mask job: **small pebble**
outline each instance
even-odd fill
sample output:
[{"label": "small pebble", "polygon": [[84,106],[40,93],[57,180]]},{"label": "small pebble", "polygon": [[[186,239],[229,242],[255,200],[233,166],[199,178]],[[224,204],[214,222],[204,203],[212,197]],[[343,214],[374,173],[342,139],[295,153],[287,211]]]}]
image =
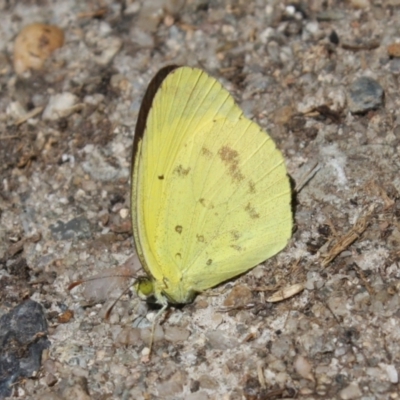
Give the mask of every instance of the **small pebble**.
[{"label": "small pebble", "polygon": [[39,23],[35,23],[25,27],[21,30],[16,38],[14,46],[14,68],[17,74],[21,74],[30,69],[36,70],[40,70],[49,56],[57,49],[63,46],[64,42],[64,32],[56,26],[52,25],[47,25]]},{"label": "small pebble", "polygon": [[166,11],[172,15],[179,15],[179,14],[183,9],[185,5],[186,1],[184,0],[166,0],[164,6]]},{"label": "small pebble", "polygon": [[150,355],[150,348],[148,347],[144,347],[141,352],[141,355],[143,359],[147,359]]},{"label": "small pebble", "polygon": [[398,372],[393,364],[389,364],[389,365],[383,363],[379,366],[384,370],[385,370],[391,383],[396,384],[399,382],[398,376]]},{"label": "small pebble", "polygon": [[83,400],[90,400],[91,398],[88,393],[87,380],[81,377],[74,377],[67,382],[69,383],[59,383],[62,388],[61,393],[62,398],[66,399]]},{"label": "small pebble", "polygon": [[369,1],[370,0],[351,0],[350,3],[353,8],[358,9],[363,9],[368,8],[370,4]]},{"label": "small pebble", "polygon": [[229,307],[239,307],[244,306],[252,302],[252,291],[247,287],[249,286],[240,285],[236,285],[230,292],[224,302],[224,306]]},{"label": "small pebble", "polygon": [[271,354],[278,358],[282,358],[288,353],[291,351],[293,346],[289,336],[284,335],[280,337],[279,337],[272,343],[271,350],[270,349]]},{"label": "small pebble", "polygon": [[116,342],[124,346],[137,346],[139,342],[140,343],[141,343],[140,334],[140,329],[136,328],[126,327],[125,326],[119,334],[118,334],[116,338]]},{"label": "small pebble", "polygon": [[153,48],[154,46],[154,36],[138,27],[136,27],[132,29],[131,34],[130,40],[135,44],[141,47],[142,48]]},{"label": "small pebble", "polygon": [[208,340],[208,342],[211,348],[221,350],[225,350],[234,348],[238,346],[238,342],[236,338],[230,337],[225,336],[221,331],[215,330],[217,331],[210,331],[206,333],[206,336]]},{"label": "small pebble", "polygon": [[208,374],[204,374],[199,377],[199,383],[201,388],[211,390],[216,390],[218,387],[218,380]]},{"label": "small pebble", "polygon": [[359,387],[356,383],[351,383],[351,384],[347,386],[347,387],[341,390],[339,394],[341,399],[343,400],[358,399],[362,394],[362,393]]},{"label": "small pebble", "polygon": [[50,387],[54,386],[57,382],[57,377],[50,373],[46,373],[44,378],[45,380],[46,385]]},{"label": "small pebble", "polygon": [[68,323],[74,316],[74,311],[69,309],[67,310],[58,316],[58,322],[61,323]]},{"label": "small pebble", "polygon": [[317,15],[317,20],[320,21],[334,21],[341,20],[346,17],[345,16],[344,12],[343,12],[339,10],[332,10],[334,9],[330,10],[323,11],[318,14]]},{"label": "small pebble", "polygon": [[295,113],[295,110],[290,106],[287,105],[280,107],[275,110],[273,116],[274,123],[281,125],[283,125],[289,122],[292,117]]},{"label": "small pebble", "polygon": [[47,359],[43,364],[43,369],[47,372],[45,373],[56,374],[57,372],[57,367],[55,362],[51,359]]},{"label": "small pebble", "polygon": [[338,45],[340,41],[339,37],[335,30],[332,30],[329,36],[329,38],[330,42],[336,45]]},{"label": "small pebble", "polygon": [[400,43],[391,43],[387,48],[388,55],[391,57],[400,57]]},{"label": "small pebble", "polygon": [[[164,332],[163,328],[159,325],[157,324],[154,329],[154,334],[152,339],[154,344],[155,343],[164,339]],[[151,328],[145,328],[140,330],[140,334],[141,338],[144,343],[150,343],[151,339]]]},{"label": "small pebble", "polygon": [[376,108],[380,107],[383,103],[383,99],[384,91],[380,84],[375,80],[369,77],[360,77],[353,82],[350,87],[348,94],[348,102],[349,108],[352,113],[363,113]]},{"label": "small pebble", "polygon": [[314,378],[312,372],[312,366],[306,358],[300,355],[296,358],[294,365],[295,368],[297,373],[303,378],[314,382]]},{"label": "small pebble", "polygon": [[167,341],[174,342],[183,342],[187,340],[190,335],[190,332],[186,329],[174,326],[166,326],[165,329],[165,338]]},{"label": "small pebble", "polygon": [[174,374],[167,380],[163,382],[157,383],[157,390],[161,397],[162,398],[177,398],[179,394],[183,391],[183,386],[185,382],[184,376],[179,371]]},{"label": "small pebble", "polygon": [[78,99],[74,94],[67,92],[63,92],[65,93],[58,94],[51,96],[47,105],[43,113],[43,120],[57,120],[62,118],[67,117],[72,114],[75,110],[74,105],[77,103]]},{"label": "small pebble", "polygon": [[206,392],[197,392],[193,393],[189,393],[186,397],[185,396],[186,400],[207,400],[210,398]]},{"label": "small pebble", "polygon": [[395,75],[399,75],[400,73],[400,56],[399,58],[395,58],[391,60],[390,61],[389,66],[390,72],[394,74]]},{"label": "small pebble", "polygon": [[153,2],[148,1],[144,2],[139,14],[139,17],[136,23],[138,27],[139,27],[145,31],[150,32],[155,32],[159,24],[163,17],[164,13],[163,9],[157,1]]},{"label": "small pebble", "polygon": [[26,116],[26,111],[19,101],[12,101],[7,107],[6,112],[11,118],[16,119],[16,120],[22,118],[25,114]]},{"label": "small pebble", "polygon": [[[43,393],[45,394],[41,395],[41,400],[63,400],[65,399],[59,396],[55,393]],[[20,395],[19,397],[21,397]]]},{"label": "small pebble", "polygon": [[93,58],[96,63],[103,66],[109,64],[112,60],[118,53],[122,46],[122,40],[117,37],[108,37],[99,39],[97,43],[97,47]]},{"label": "small pebble", "polygon": [[127,218],[129,215],[129,209],[125,208],[122,208],[119,212],[120,217],[123,219]]}]

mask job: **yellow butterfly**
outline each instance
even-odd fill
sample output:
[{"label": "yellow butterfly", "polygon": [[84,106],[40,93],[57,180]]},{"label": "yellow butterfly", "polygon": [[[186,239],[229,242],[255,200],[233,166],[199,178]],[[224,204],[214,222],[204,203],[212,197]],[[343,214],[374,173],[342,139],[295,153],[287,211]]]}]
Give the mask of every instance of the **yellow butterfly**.
[{"label": "yellow butterfly", "polygon": [[191,302],[197,294],[245,272],[274,255],[285,247],[292,233],[291,190],[283,157],[270,137],[255,123],[246,118],[232,97],[217,80],[196,68],[169,66],[161,69],[149,84],[139,112],[133,148],[131,208],[133,230],[137,254],[149,278],[139,279],[135,285],[139,294],[145,296],[153,295],[164,311],[168,304],[182,304]]}]

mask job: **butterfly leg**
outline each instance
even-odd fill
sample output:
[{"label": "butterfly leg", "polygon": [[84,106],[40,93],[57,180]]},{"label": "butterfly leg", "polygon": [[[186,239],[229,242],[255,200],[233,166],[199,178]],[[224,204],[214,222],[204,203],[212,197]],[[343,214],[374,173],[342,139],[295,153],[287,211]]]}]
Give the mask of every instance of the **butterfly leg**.
[{"label": "butterfly leg", "polygon": [[168,303],[163,305],[154,318],[152,325],[151,332],[149,347],[149,355],[151,355],[152,348],[153,346],[155,329],[156,325],[158,322],[160,318],[167,308],[168,307]]}]

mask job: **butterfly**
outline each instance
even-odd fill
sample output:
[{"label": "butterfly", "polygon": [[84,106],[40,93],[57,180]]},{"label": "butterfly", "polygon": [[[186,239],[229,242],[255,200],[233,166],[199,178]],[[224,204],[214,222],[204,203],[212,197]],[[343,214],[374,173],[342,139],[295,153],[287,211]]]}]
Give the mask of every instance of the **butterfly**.
[{"label": "butterfly", "polygon": [[168,66],[161,69],[151,81],[144,96],[138,116],[134,139],[132,163],[131,210],[133,232],[137,253],[147,276],[136,281],[135,288],[141,297],[153,296],[163,312],[170,304],[191,303],[197,294],[244,273],[282,250],[292,235],[291,188],[283,157],[271,138],[260,126],[248,119],[229,93],[218,81],[199,68]]}]

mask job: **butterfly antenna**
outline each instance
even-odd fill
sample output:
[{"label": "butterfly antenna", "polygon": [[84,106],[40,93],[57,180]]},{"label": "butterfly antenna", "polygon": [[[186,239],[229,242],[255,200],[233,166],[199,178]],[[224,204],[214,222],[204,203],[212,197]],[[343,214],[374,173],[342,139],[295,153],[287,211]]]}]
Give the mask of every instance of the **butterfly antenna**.
[{"label": "butterfly antenna", "polygon": [[106,314],[105,315],[105,319],[108,320],[112,311],[114,307],[121,298],[124,295],[128,292],[131,286],[131,284],[129,284],[123,291],[114,301],[111,305],[107,310]]},{"label": "butterfly antenna", "polygon": [[134,278],[134,276],[121,274],[117,274],[119,275],[110,275],[98,276],[90,278],[78,280],[73,282],[69,284],[67,288],[69,291],[78,286],[84,283],[97,280],[109,278],[119,278],[117,277],[124,278]]}]

